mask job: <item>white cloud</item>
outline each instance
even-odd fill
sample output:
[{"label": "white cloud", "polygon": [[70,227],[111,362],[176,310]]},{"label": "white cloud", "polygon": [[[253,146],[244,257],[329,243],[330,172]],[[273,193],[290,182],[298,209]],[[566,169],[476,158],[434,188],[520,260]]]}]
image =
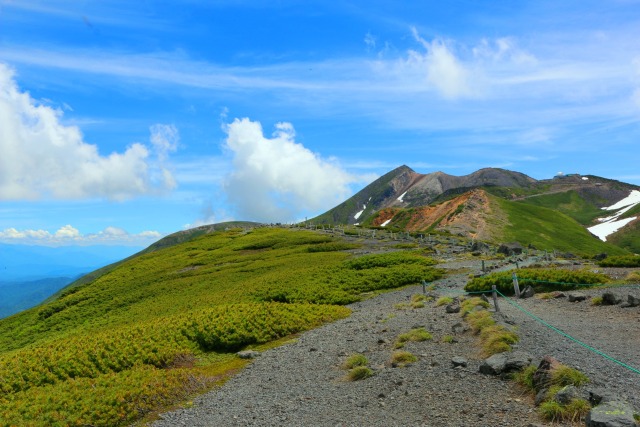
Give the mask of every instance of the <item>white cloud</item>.
[{"label": "white cloud", "polygon": [[360,180],[349,174],[332,161],[325,160],[295,141],[295,131],[291,123],[277,123],[272,138],[265,137],[260,123],[245,118],[235,120],[226,127],[227,135],[226,146],[233,155],[233,170],[229,175],[225,184],[227,198],[236,207],[241,219],[278,222],[285,222],[299,215],[304,211],[318,212],[324,209],[329,209],[346,198],[350,193],[349,185]]},{"label": "white cloud", "polygon": [[64,239],[74,239],[80,237],[80,235],[79,230],[78,230],[70,225],[66,225],[62,227],[57,231],[56,232],[54,236],[55,238]]},{"label": "white cloud", "polygon": [[415,51],[409,51],[409,62],[413,63],[419,67],[424,67],[427,81],[445,98],[452,99],[472,95],[473,93],[470,81],[471,72],[467,68],[454,54],[450,46],[443,40],[435,39],[430,42],[420,37],[416,29],[412,28],[413,37],[425,48],[426,53],[422,53]]},{"label": "white cloud", "polygon": [[38,102],[25,92],[21,92],[14,80],[12,70],[0,63],[0,200],[38,199],[43,198],[78,199],[96,197],[121,200],[152,192],[175,188],[175,182],[171,173],[164,165],[169,152],[176,150],[178,140],[177,131],[174,126],[156,125],[151,128],[151,142],[153,149],[135,142],[122,153],[112,153],[106,156],[100,154],[97,146],[86,143],[79,128],[75,126],[66,126],[60,123],[63,112]]},{"label": "white cloud", "polygon": [[28,229],[24,230],[18,230],[15,228],[8,228],[4,230],[0,230],[0,243],[6,243],[40,245],[50,246],[73,245],[92,245],[101,244],[124,245],[146,246],[156,241],[162,237],[162,234],[156,231],[145,231],[135,234],[131,234],[122,228],[110,226],[105,228],[102,232],[95,233],[83,234],[77,229],[71,225],[65,225],[52,233],[46,230],[39,229],[37,230]]}]

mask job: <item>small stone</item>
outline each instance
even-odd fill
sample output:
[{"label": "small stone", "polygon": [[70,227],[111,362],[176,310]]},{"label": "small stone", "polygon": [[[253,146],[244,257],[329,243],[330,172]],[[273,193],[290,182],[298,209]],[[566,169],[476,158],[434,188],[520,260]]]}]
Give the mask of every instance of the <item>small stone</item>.
[{"label": "small stone", "polygon": [[606,292],[602,294],[602,305],[615,305],[619,304],[622,300],[618,295],[612,292]]},{"label": "small stone", "polygon": [[568,297],[569,302],[579,302],[584,301],[588,298],[587,297],[585,294],[578,292],[574,292],[576,293],[570,293],[568,296]]},{"label": "small stone", "polygon": [[634,415],[634,411],[627,403],[619,401],[613,401],[601,404],[591,409],[586,418],[586,427],[635,427],[636,425],[633,415]]},{"label": "small stone", "polygon": [[465,358],[460,356],[456,356],[451,359],[451,360],[453,367],[466,367],[468,363],[468,360]]}]

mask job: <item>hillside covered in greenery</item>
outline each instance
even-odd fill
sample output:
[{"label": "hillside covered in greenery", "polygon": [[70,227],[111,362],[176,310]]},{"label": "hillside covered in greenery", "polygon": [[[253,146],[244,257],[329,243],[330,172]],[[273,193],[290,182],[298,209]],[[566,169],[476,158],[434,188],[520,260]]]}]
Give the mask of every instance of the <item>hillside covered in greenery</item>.
[{"label": "hillside covered in greenery", "polygon": [[248,347],[266,345],[278,339],[349,315],[349,310],[342,305],[358,300],[363,294],[436,279],[443,274],[431,266],[435,263],[418,250],[357,256],[347,251],[358,246],[327,235],[290,229],[266,228],[247,230],[237,228],[197,235],[128,259],[105,272],[68,288],[48,303],[0,321],[0,425],[54,426],[59,425],[127,425],[219,383],[246,363],[233,352]]}]

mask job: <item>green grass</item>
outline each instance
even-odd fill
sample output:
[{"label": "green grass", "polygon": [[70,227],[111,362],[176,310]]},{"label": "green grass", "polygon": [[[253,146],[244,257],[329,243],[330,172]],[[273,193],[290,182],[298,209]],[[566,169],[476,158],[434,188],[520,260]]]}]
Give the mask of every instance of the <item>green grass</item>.
[{"label": "green grass", "polygon": [[[637,220],[627,225],[621,230],[607,237],[607,242],[620,247],[634,254],[640,254],[640,221]],[[640,206],[635,207],[640,209]]]},{"label": "green grass", "polygon": [[604,252],[613,255],[622,255],[628,252],[624,249],[604,242],[593,236],[581,225],[577,221],[558,211],[544,207],[492,197],[492,201],[506,214],[508,223],[502,225],[502,241],[517,241],[525,246],[531,245],[541,250],[556,250],[591,255]]},{"label": "green grass", "polygon": [[581,197],[579,193],[574,190],[564,192],[540,195],[523,199],[520,203],[557,210],[572,218],[582,225],[587,226],[592,224],[595,218],[603,215],[603,210]]},{"label": "green grass", "polygon": [[167,244],[124,261],[64,290],[52,301],[0,321],[0,425],[56,426],[73,424],[118,426],[131,424],[150,413],[173,405],[209,388],[246,363],[232,353],[247,347],[263,346],[288,336],[349,315],[350,311],[341,305],[360,299],[365,292],[377,292],[440,277],[443,273],[432,267],[433,261],[416,252],[400,252],[389,255],[372,255],[356,258],[343,251],[341,240],[312,232],[272,228],[249,230],[236,229],[197,234],[191,238],[176,237],[176,244]]}]

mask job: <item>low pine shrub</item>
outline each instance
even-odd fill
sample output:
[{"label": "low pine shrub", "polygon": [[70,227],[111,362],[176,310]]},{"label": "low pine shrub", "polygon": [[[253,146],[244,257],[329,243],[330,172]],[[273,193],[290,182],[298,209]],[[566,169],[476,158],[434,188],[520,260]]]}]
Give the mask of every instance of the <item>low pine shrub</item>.
[{"label": "low pine shrub", "polygon": [[598,262],[598,265],[602,267],[640,267],[640,256],[636,255],[625,255],[623,256],[611,256],[604,259]]},{"label": "low pine shrub", "polygon": [[[550,269],[540,268],[526,268],[518,270],[517,275],[520,286],[527,285],[531,285],[536,292],[547,292],[561,290],[569,290],[585,286],[594,286],[600,284],[606,283],[610,280],[606,275],[583,270]],[[496,286],[497,290],[506,295],[511,295],[514,293],[512,276],[512,272],[498,272],[470,280],[464,288],[466,292],[488,291],[492,289],[492,285]]]}]

